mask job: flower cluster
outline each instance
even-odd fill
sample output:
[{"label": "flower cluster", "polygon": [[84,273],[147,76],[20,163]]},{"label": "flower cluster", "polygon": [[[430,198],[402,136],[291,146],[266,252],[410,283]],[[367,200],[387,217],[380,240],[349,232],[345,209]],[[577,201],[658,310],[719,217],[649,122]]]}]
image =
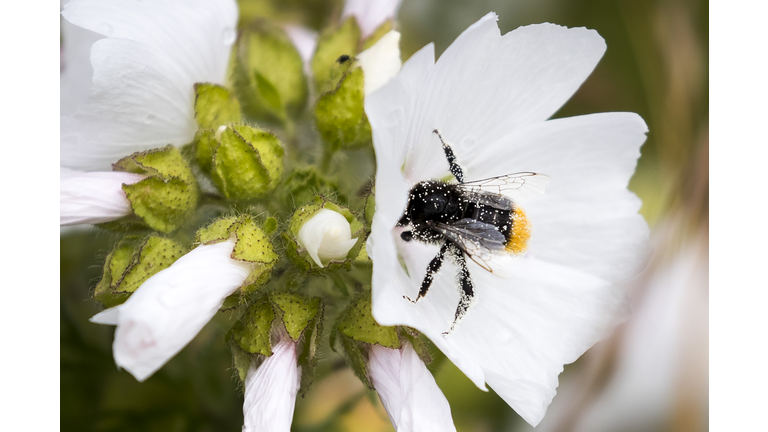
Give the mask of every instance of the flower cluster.
[{"label": "flower cluster", "polygon": [[[61,132],[61,225],[90,224],[121,234],[107,258],[93,297],[106,307],[90,321],[116,326],[113,347],[114,362],[141,382],[149,378],[194,338],[217,313],[226,309],[235,320],[226,336],[244,393],[244,430],[290,430],[296,396],[311,389],[324,337],[368,388],[375,390],[397,431],[454,430],[449,405],[427,368],[431,345],[438,348],[484,391],[486,382],[529,423],[537,425],[554,395],[559,373],[624,318],[625,306],[615,283],[632,276],[645,264],[648,230],[638,213],[639,200],[626,189],[647,130],[637,114],[611,113],[548,121],[589,75],[606,48],[597,32],[545,24],[521,28],[501,36],[492,12],[461,34],[436,63],[431,44],[401,64],[395,16],[401,2],[348,0],[340,17],[318,34],[296,26],[259,19],[239,26],[235,0],[156,1],[72,0],[61,11],[65,21]],[[374,166],[372,155],[357,149],[375,149],[375,184],[369,184],[361,169]],[[434,183],[442,193],[428,198],[413,191]]]}]

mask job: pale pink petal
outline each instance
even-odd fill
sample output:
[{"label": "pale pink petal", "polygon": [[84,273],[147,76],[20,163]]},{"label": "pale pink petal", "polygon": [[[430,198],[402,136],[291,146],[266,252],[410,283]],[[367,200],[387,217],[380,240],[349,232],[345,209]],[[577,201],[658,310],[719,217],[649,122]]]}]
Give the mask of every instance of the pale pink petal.
[{"label": "pale pink petal", "polygon": [[431,431],[440,432],[455,431],[449,404],[445,397],[436,384],[432,375],[418,356],[410,343],[406,342],[401,349],[392,349],[376,345],[371,346],[368,366],[372,382],[397,432],[414,432]]},{"label": "pale pink petal", "polygon": [[117,365],[129,371],[138,381],[144,381],[189,343],[222,306],[224,299],[241,286],[252,269],[252,264],[234,260],[230,256],[235,244],[234,239],[215,244],[199,246],[180,258],[169,267],[153,275],[138,288],[124,304],[118,306],[117,328],[113,345],[113,353]]},{"label": "pale pink petal", "polygon": [[370,36],[381,24],[390,19],[395,19],[402,0],[346,0],[342,15],[342,19],[351,16],[355,16],[364,38]]},{"label": "pale pink petal", "polygon": [[297,348],[295,343],[286,336],[273,348],[273,354],[265,359],[259,367],[252,363],[247,375],[245,383],[245,391],[243,411],[244,415],[244,422],[243,431],[249,431],[290,432],[296,398],[300,383],[301,367],[297,365]]}]

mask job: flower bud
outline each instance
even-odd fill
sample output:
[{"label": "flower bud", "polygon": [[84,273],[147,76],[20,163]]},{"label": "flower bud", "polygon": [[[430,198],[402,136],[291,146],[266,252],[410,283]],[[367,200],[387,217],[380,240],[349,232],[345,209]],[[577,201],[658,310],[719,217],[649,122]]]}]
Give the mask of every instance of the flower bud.
[{"label": "flower bud", "polygon": [[61,168],[60,179],[60,225],[94,224],[113,221],[128,216],[132,213],[130,203],[123,189],[123,185],[128,185],[142,181],[147,176],[133,173],[113,172],[80,172]]},{"label": "flower bud", "polygon": [[298,234],[299,244],[304,247],[317,265],[323,267],[322,260],[326,261],[345,258],[350,249],[356,244],[357,239],[352,239],[349,222],[340,214],[334,211],[326,209],[322,209],[304,224]]},{"label": "flower bud", "polygon": [[[283,161],[284,151],[281,143],[275,135],[267,131],[241,124],[232,124],[219,128],[211,137],[209,132],[205,138],[209,144],[212,138],[216,142],[210,152],[211,158],[211,176],[213,181],[227,198],[236,199],[250,199],[259,197],[272,190],[281,179],[283,171]],[[198,146],[198,158],[200,158],[200,151]]]},{"label": "flower bud", "polygon": [[176,230],[197,207],[199,190],[189,166],[177,148],[169,145],[164,148],[135,153],[120,160],[113,165],[113,170],[144,175],[144,180],[131,184],[124,184],[122,188],[130,203],[133,213],[145,224],[155,230],[166,233]]},{"label": "flower bud", "polygon": [[288,242],[288,255],[296,265],[305,270],[316,268],[336,267],[346,264],[358,254],[365,232],[365,226],[347,209],[337,205],[320,196],[316,196],[314,200],[299,207],[291,220],[290,233],[284,233],[284,237]]}]

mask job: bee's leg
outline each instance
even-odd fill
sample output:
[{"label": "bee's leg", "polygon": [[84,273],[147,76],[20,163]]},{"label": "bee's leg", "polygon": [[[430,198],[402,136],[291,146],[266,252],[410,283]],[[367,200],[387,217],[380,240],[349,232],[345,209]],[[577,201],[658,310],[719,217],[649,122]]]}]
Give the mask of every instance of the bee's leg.
[{"label": "bee's leg", "polygon": [[464,182],[464,177],[463,170],[456,160],[456,157],[449,143],[444,140],[439,131],[436,129],[432,131],[441,139],[442,146],[449,164],[449,169],[451,173],[456,179],[460,184]]},{"label": "bee's leg", "polygon": [[458,250],[455,256],[455,260],[459,268],[457,279],[458,284],[461,290],[461,294],[460,301],[457,307],[454,320],[449,331],[443,333],[443,336],[447,336],[454,331],[454,330],[466,313],[471,304],[474,297],[474,288],[464,254]]},{"label": "bee's leg", "polygon": [[440,270],[446,253],[450,247],[448,242],[446,242],[442,245],[438,254],[431,261],[428,266],[426,274],[422,282],[418,295],[415,300],[413,300],[407,296],[402,296],[406,299],[415,304],[418,300],[426,295],[433,281],[435,274]]}]

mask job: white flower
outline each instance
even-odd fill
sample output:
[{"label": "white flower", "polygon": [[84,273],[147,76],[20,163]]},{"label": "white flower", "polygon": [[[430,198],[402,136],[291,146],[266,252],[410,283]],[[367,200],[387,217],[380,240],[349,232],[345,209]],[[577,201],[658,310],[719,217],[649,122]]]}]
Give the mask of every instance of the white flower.
[{"label": "white flower", "polygon": [[[642,202],[626,189],[648,129],[640,117],[632,113],[608,113],[545,121],[567,101],[591,72],[605,51],[605,42],[596,32],[582,28],[570,29],[550,24],[525,26],[501,37],[492,12],[464,31],[435,64],[432,44],[413,55],[394,79],[366,99],[366,111],[372,127],[377,162],[376,209],[367,253],[373,260],[373,315],[381,325],[409,325],[423,332],[482,390],[487,383],[532,426],[538,424],[555,394],[558,374],[625,317],[627,310],[623,292],[613,284],[636,274],[644,266],[649,250],[647,225],[637,212]],[[456,266],[447,259],[427,295],[413,306],[403,296],[415,297],[438,246],[402,240],[395,226],[406,207],[410,187],[423,180],[444,178],[450,172],[435,128],[450,142],[467,181],[526,171],[548,174],[553,179],[545,195],[519,203],[526,211],[532,230],[527,253],[505,257],[504,279],[467,260],[477,299],[457,329],[445,338],[442,334],[450,328],[460,297],[455,284]]]},{"label": "white flower", "polygon": [[317,265],[323,267],[322,261],[337,259],[344,259],[352,247],[356,244],[357,239],[351,239],[351,231],[349,222],[338,212],[323,208],[301,226],[297,238],[300,245],[306,250]]},{"label": "white flower", "polygon": [[[65,20],[61,20],[61,32],[62,36],[60,86],[60,115],[68,115],[73,113],[79,104],[87,100],[92,82],[93,69],[90,63],[90,52],[92,44],[103,37],[98,34],[74,25]],[[62,5],[68,1],[63,0]]]},{"label": "white flower", "polygon": [[253,362],[246,376],[244,403],[243,409],[244,421],[243,431],[289,432],[293,417],[296,397],[300,385],[301,367],[297,365],[297,346],[286,334],[272,350],[273,354],[265,359],[263,363],[257,367]]},{"label": "white flower", "polygon": [[351,15],[355,17],[360,28],[363,38],[370,36],[377,28],[387,20],[395,18],[402,0],[346,0],[342,15],[342,20]]},{"label": "white flower", "polygon": [[235,244],[234,239],[210,245],[201,245],[180,258],[169,267],[151,276],[123,304],[106,310],[94,316],[90,321],[102,324],[117,325],[113,345],[113,354],[117,365],[127,370],[139,381],[144,381],[189,343],[222,306],[224,299],[240,287],[253,268],[252,264],[235,260],[230,257]]},{"label": "white flower", "polygon": [[294,25],[285,25],[284,29],[288,37],[296,48],[304,63],[304,69],[307,74],[311,72],[310,63],[317,44],[318,33],[305,27]]},{"label": "white flower", "polygon": [[436,384],[434,379],[409,342],[406,342],[401,349],[391,349],[374,344],[369,352],[368,368],[372,382],[397,432],[431,431],[440,432],[455,431],[448,402]]},{"label": "white flower", "polygon": [[133,0],[71,0],[64,8],[62,15],[70,23],[106,37],[93,43],[90,52],[90,61],[93,68],[92,86],[87,100],[81,103],[72,114],[61,117],[61,165],[79,170],[108,170],[111,163],[128,154],[169,144],[182,145],[191,141],[197,128],[193,112],[194,94],[193,85],[198,82],[224,83],[231,46],[236,37],[237,6],[234,0],[175,0],[138,2]]},{"label": "white flower", "polygon": [[364,73],[364,94],[367,96],[385,84],[398,73],[401,67],[400,52],[399,47],[400,33],[396,31],[390,31],[372,46],[358,55],[357,58]]},{"label": "white flower", "polygon": [[122,184],[133,184],[147,177],[139,174],[120,172],[95,172],[87,173],[74,171],[61,168],[60,175],[60,225],[95,224],[119,219],[132,213],[130,204],[122,188]]}]

